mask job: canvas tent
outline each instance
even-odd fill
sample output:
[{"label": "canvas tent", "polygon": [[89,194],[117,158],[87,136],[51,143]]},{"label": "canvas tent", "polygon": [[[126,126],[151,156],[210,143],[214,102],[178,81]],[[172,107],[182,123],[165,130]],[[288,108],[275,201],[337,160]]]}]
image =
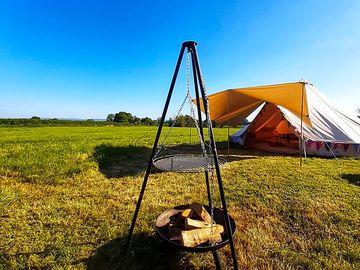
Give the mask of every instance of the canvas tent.
[{"label": "canvas tent", "polygon": [[[263,107],[249,126],[245,127],[230,137],[230,141],[249,147],[259,148],[265,150],[288,153],[295,153],[299,151],[299,145],[303,148],[305,153],[313,155],[330,156],[359,156],[360,134],[360,121],[354,117],[347,115],[310,83],[306,82],[295,82],[282,84],[244,88],[231,89],[216,93],[209,96],[209,104],[211,115],[211,119],[218,123],[233,125],[238,125],[255,110],[263,104]],[[203,104],[199,105],[203,108]]]}]

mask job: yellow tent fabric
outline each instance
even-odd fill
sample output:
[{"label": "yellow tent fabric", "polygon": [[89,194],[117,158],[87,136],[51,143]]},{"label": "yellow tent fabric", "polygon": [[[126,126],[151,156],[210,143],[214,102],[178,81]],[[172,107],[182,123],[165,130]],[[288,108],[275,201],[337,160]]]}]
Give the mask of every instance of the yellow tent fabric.
[{"label": "yellow tent fabric", "polygon": [[[299,118],[302,116],[304,123],[311,127],[306,96],[306,89],[303,82],[296,82],[294,83],[290,83],[262,86],[242,88],[231,89],[216,93],[208,96],[210,109],[211,119],[219,123],[225,123],[231,125],[235,125],[239,124],[252,112],[261,104],[265,101],[281,106],[287,109]],[[204,111],[202,101],[200,105],[203,112]]]}]

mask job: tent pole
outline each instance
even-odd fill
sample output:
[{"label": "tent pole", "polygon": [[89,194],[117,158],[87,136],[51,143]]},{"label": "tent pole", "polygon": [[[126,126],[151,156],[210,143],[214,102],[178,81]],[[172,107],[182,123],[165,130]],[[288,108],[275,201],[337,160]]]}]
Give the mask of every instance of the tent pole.
[{"label": "tent pole", "polygon": [[300,153],[300,167],[302,167],[302,153],[304,148],[303,145],[304,142],[303,137],[303,109],[304,97],[305,83],[302,84],[301,106],[301,124],[300,128],[301,132],[300,137],[300,145],[299,149]]}]

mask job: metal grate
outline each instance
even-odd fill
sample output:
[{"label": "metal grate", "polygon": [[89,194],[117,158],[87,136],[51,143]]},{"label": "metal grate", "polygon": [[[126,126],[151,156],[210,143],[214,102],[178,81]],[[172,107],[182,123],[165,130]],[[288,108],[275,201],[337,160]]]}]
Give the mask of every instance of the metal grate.
[{"label": "metal grate", "polygon": [[[155,167],[162,171],[175,172],[197,172],[208,171],[214,169],[214,161],[210,157],[206,157],[201,155],[168,155],[166,156],[162,156],[158,158],[153,159],[153,163]],[[218,158],[219,162],[219,166],[223,166],[226,162],[226,160],[222,158]]]}]

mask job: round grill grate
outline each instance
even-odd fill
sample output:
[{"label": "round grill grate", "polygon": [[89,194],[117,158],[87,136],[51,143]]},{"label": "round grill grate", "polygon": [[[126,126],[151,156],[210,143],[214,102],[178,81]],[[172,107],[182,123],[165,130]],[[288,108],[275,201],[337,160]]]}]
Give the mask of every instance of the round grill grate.
[{"label": "round grill grate", "polygon": [[[155,167],[162,171],[175,172],[197,172],[208,171],[214,169],[214,163],[210,157],[206,157],[201,155],[185,155],[179,154],[181,155],[172,155],[162,156],[153,160],[153,163]],[[222,158],[218,158],[219,162],[219,166],[223,166],[226,162],[226,160]]]}]

